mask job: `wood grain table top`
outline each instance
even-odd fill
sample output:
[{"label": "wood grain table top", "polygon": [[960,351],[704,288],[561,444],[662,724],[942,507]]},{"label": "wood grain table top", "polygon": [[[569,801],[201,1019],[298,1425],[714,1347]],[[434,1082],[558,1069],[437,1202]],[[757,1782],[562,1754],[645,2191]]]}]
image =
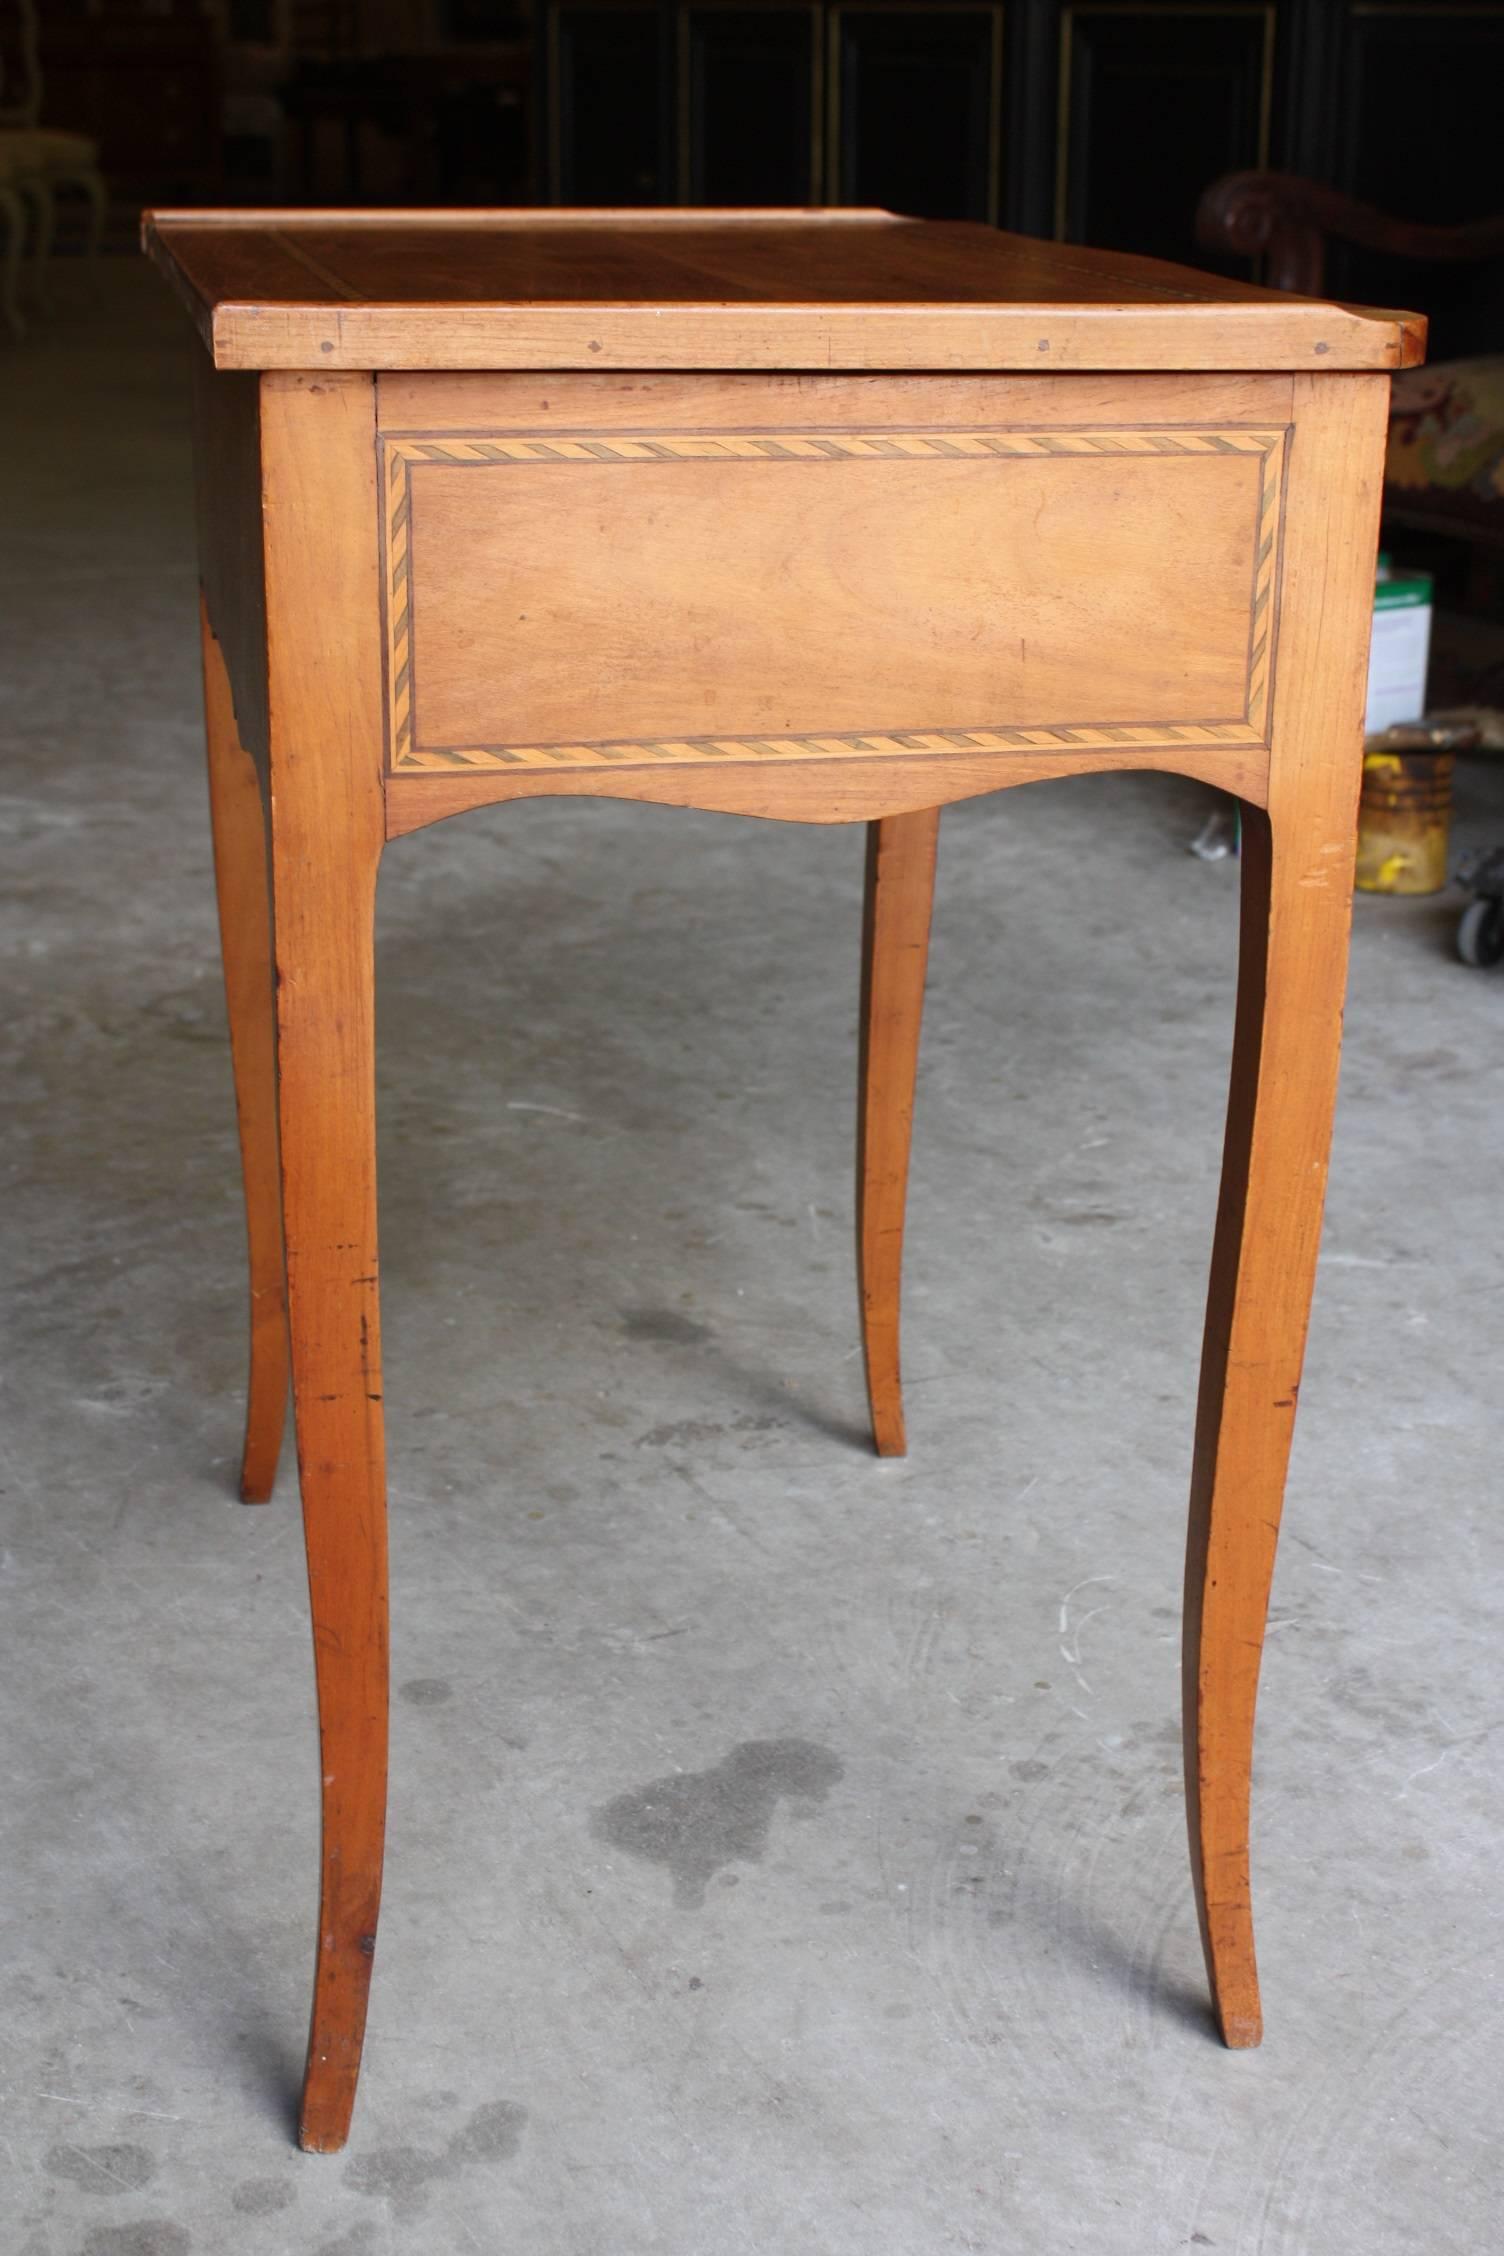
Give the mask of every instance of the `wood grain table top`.
[{"label": "wood grain table top", "polygon": [[217,366],[228,369],[536,369],[1031,370],[1390,370],[1422,358],[1426,323],[1417,315],[1300,298],[1153,260],[1010,235],[977,223],[908,220],[879,210],[348,211],[169,210],[144,215],[144,246],[186,303]]}]

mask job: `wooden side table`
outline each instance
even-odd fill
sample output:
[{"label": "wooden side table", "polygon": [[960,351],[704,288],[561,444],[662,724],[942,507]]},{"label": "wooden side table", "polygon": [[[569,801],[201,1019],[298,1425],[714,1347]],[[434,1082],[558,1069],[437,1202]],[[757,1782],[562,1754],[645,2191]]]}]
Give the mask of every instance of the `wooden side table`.
[{"label": "wooden side table", "polygon": [[387,1594],[373,1119],[373,900],[384,840],[480,805],[543,793],[588,794],[870,827],[863,953],[858,1229],[864,1340],[876,1447],[902,1451],[897,1303],[910,1118],[940,806],[1038,778],[1122,768],[1172,768],[1234,792],[1243,806],[1243,923],[1233,1068],[1194,1457],[1185,1613],[1185,1746],[1193,1869],[1212,1992],[1230,2046],[1261,2036],[1248,1878],[1249,1773],[1258,1667],[1320,1226],[1345,974],[1363,696],[1389,372],[1421,355],[1415,318],[1290,298],[1143,261],[880,213],[157,213],[145,240],[196,320],[205,672],[215,849],[249,1220],[252,1352],[243,1495],[270,1494],[291,1374],[310,1576],[322,1743],[322,1894],[301,2142],[330,2152],[348,2135],[378,1919],[385,1795]]}]

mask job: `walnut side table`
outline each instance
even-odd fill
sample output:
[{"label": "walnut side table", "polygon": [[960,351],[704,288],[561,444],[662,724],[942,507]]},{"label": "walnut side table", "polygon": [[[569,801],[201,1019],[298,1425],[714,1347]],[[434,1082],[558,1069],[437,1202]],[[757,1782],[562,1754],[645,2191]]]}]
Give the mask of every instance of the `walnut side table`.
[{"label": "walnut side table", "polygon": [[270,1494],[291,1376],[309,1567],[322,1748],[322,1891],[301,2143],[332,2152],[347,2138],[361,2054],[381,1882],[386,1767],[387,1585],[373,1125],[373,899],[383,842],[469,808],[540,793],[604,795],[784,819],[869,824],[858,1139],[858,1268],[875,1443],[901,1452],[897,1301],[912,1098],[940,806],[1039,778],[1133,767],[1179,770],[1232,792],[1243,806],[1242,931],[1231,1091],[1197,1418],[1185,1602],[1185,1753],[1192,1861],[1211,1989],[1230,2046],[1261,2036],[1248,1878],[1249,1777],[1258,1668],[1320,1226],[1346,967],[1361,722],[1390,370],[1419,360],[1424,326],[1413,317],[1286,297],[1152,262],[872,212],[182,212],[148,215],[146,246],[195,319],[207,724],[216,864],[249,1224],[252,1352],[242,1494]]}]

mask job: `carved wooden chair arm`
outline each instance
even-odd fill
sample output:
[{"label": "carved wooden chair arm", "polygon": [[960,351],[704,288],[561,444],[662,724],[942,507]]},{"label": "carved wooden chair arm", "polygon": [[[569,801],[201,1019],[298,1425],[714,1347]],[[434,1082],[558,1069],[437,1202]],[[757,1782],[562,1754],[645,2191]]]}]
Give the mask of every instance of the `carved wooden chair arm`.
[{"label": "carved wooden chair arm", "polygon": [[1269,171],[1245,171],[1222,176],[1208,187],[1197,206],[1196,237],[1201,247],[1218,253],[1266,257],[1265,280],[1271,286],[1307,295],[1321,294],[1326,240],[1332,238],[1403,258],[1466,263],[1504,254],[1504,215],[1450,227],[1411,223],[1391,217],[1333,187],[1295,175]]}]

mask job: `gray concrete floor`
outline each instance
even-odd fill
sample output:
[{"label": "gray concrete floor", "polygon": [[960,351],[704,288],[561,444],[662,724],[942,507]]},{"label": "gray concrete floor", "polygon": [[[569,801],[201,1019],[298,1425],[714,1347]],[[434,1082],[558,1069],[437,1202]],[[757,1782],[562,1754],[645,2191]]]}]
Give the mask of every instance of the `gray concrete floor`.
[{"label": "gray concrete floor", "polygon": [[[1255,1848],[1268,2041],[1233,2057],[1209,2035],[1183,1841],[1176,1709],[1179,1548],[1230,1013],[1236,875],[1184,853],[1205,795],[1163,778],[1043,786],[948,812],[915,1160],[907,1324],[911,1457],[880,1465],[865,1450],[848,1246],[860,836],[581,802],[492,811],[395,846],[380,901],[383,1216],[394,1539],[395,1750],[388,1888],[361,2099],[347,2155],[305,2159],[289,2138],[310,1971],[317,1784],[305,1592],[291,1467],[268,1509],[230,1500],[243,1365],[241,1227],[202,781],[179,317],[145,271],[127,263],[0,362],[4,462],[6,1335],[4,1355],[4,2256],[522,2256],[941,2256],[941,2252],[1379,2256],[1498,2248],[1501,1954],[1497,1801],[1504,1681],[1497,1405],[1503,983],[1449,960],[1450,903],[1359,903],[1348,1055],[1322,1272],[1265,1672]],[[1504,773],[1463,775],[1463,831],[1504,833]]]}]

